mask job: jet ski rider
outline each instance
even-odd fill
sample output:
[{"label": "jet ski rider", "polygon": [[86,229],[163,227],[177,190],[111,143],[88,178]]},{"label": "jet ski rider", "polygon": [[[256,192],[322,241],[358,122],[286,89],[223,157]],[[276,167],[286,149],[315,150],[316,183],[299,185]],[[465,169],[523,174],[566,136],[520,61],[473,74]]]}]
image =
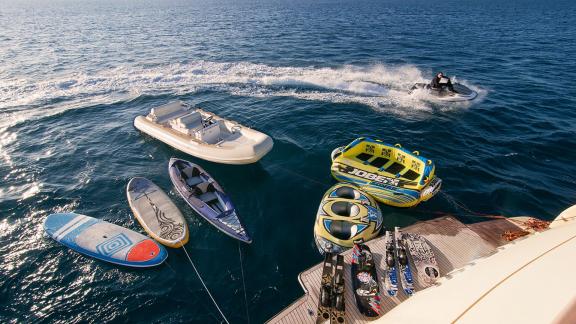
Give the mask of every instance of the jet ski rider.
[{"label": "jet ski rider", "polygon": [[443,72],[439,72],[432,80],[430,84],[431,88],[434,89],[438,90],[442,90],[446,88],[452,92],[456,92],[455,91],[451,82],[450,78],[444,76]]}]

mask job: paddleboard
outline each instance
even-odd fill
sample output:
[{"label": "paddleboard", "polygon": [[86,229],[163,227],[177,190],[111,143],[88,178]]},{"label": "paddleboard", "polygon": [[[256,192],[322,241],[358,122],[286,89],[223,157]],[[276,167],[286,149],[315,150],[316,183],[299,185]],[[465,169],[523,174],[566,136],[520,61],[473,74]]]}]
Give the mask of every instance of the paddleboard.
[{"label": "paddleboard", "polygon": [[158,186],[148,179],[140,177],[135,177],[129,181],[126,191],[129,204],[135,217],[147,233],[158,242],[169,247],[176,248],[180,247],[187,243],[189,238],[188,226],[181,212],[168,196]]},{"label": "paddleboard", "polygon": [[72,213],[56,213],[48,216],[44,223],[44,230],[50,237],[67,247],[82,254],[107,262],[130,267],[151,267],[161,264],[167,257],[167,251],[160,245],[153,240],[141,234],[117,225],[88,216]]}]

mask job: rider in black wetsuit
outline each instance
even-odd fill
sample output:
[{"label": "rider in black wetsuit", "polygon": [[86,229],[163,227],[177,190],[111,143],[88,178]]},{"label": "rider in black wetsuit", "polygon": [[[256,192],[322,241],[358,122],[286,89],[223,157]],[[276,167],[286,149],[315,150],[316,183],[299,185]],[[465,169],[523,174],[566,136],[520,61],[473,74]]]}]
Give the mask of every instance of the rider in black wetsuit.
[{"label": "rider in black wetsuit", "polygon": [[444,76],[442,72],[439,72],[432,80],[430,84],[430,85],[432,89],[443,90],[444,88],[445,87],[452,92],[456,92],[455,91],[451,82],[450,78]]}]

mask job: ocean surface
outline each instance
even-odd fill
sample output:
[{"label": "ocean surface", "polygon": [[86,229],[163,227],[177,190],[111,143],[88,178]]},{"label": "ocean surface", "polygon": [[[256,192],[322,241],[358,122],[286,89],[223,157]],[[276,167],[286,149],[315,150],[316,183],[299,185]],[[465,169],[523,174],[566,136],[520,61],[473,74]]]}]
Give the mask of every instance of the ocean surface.
[{"label": "ocean surface", "polygon": [[[262,323],[302,294],[296,274],[322,260],[313,243],[312,229],[318,204],[324,192],[334,183],[329,171],[331,150],[361,136],[371,136],[415,150],[436,162],[438,175],[444,180],[442,194],[410,210],[382,206],[386,226],[402,226],[448,213],[467,223],[486,220],[478,215],[529,215],[549,220],[576,201],[576,1],[425,0],[283,1],[111,1],[54,1],[0,0],[0,322],[77,322],[81,320],[131,322],[182,322],[209,323],[222,321],[189,264],[182,249],[171,249],[166,264],[154,269],[133,270],[90,259],[61,246],[43,234],[43,219],[52,212],[75,211],[143,232],[128,207],[124,188],[131,177],[146,176],[168,192],[187,218],[192,237],[186,247],[226,316],[234,323]],[[257,164],[242,166],[220,165],[195,159],[136,131],[132,124],[133,118],[173,99],[186,101],[269,134],[275,141],[274,149]],[[241,246],[195,215],[176,194],[167,174],[169,157],[187,158],[205,167],[231,195],[254,243]],[[428,81],[436,71],[442,71],[479,92],[479,99],[467,104],[435,104],[406,92],[413,83]]]}]

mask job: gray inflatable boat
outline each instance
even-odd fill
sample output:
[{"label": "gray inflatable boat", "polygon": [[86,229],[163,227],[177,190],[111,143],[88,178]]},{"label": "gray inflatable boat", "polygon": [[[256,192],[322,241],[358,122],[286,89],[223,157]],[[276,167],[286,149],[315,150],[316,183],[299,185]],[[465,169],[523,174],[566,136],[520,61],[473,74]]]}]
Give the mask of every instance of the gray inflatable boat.
[{"label": "gray inflatable boat", "polygon": [[196,164],[182,159],[172,158],[169,162],[169,174],[172,182],[179,193],[190,206],[196,212],[221,231],[230,236],[246,243],[251,243],[251,239],[242,225],[230,198],[223,190],[221,186],[202,168]]}]

